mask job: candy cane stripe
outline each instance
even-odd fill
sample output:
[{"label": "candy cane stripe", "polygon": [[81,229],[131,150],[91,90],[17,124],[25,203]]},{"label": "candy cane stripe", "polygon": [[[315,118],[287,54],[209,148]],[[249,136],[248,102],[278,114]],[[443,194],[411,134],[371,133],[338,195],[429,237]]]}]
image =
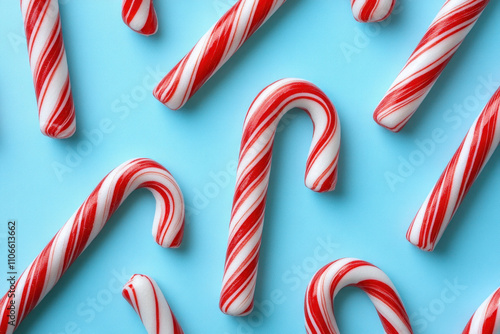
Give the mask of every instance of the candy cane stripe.
[{"label": "candy cane stripe", "polygon": [[148,333],[149,334],[184,334],[177,320],[171,310],[163,294],[155,281],[148,276],[136,274],[132,276],[130,280],[124,286],[122,292],[123,297],[126,299],[140,317]]},{"label": "candy cane stripe", "polygon": [[374,120],[380,125],[392,131],[397,132],[403,128],[428,94],[440,75],[478,19],[490,0],[447,0],[402,70],[374,112]]},{"label": "candy cane stripe", "polygon": [[463,334],[498,334],[500,331],[500,288],[499,288],[483,302],[476,312],[473,315],[463,332]]},{"label": "candy cane stripe", "polygon": [[351,0],[351,6],[354,18],[358,21],[363,22],[378,22],[386,19],[391,13],[393,9],[395,4],[395,0]]},{"label": "candy cane stripe", "polygon": [[471,127],[461,144],[432,190],[417,213],[407,232],[407,239],[416,246],[427,251],[432,251],[435,247],[468,191],[486,164],[500,142],[500,119],[499,115],[500,105],[500,89],[498,89]]},{"label": "candy cane stripe", "polygon": [[158,29],[158,22],[156,12],[153,5],[153,0],[123,0],[122,5],[122,18],[125,24],[126,24],[133,30],[141,34],[146,35],[152,35],[156,33]]},{"label": "candy cane stripe", "polygon": [[[11,334],[28,314],[44,297],[55,285],[64,273],[93,240],[103,228],[107,221],[134,189],[147,188],[153,193],[157,203],[155,216],[153,224],[153,234],[155,241],[163,247],[178,247],[182,241],[184,221],[184,203],[181,191],[171,174],[159,164],[149,159],[136,159],[127,162],[116,168],[105,177],[87,199],[59,231],[37,257],[28,267],[18,279],[15,285],[15,298],[9,297],[8,292],[0,301],[0,333]],[[8,311],[7,306],[12,302],[16,305],[14,317],[15,326],[9,325]]]}]

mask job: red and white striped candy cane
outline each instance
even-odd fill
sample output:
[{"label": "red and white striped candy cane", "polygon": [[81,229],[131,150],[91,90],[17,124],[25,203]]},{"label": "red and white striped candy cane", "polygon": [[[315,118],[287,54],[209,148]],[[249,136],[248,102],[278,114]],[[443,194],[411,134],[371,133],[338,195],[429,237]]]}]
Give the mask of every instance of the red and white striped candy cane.
[{"label": "red and white striped candy cane", "polygon": [[411,334],[412,330],[407,313],[395,287],[386,274],[377,267],[365,261],[351,258],[344,258],[333,262],[320,269],[312,279],[308,286],[305,297],[305,320],[307,334],[338,334],[339,330],[335,319],[333,303],[335,297],[342,288],[349,286],[354,286],[363,290],[368,296],[374,305],[379,316],[386,333],[399,334]]},{"label": "red and white striped candy cane", "polygon": [[403,128],[421,104],[444,69],[478,19],[490,0],[447,0],[402,70],[374,112],[374,120],[380,125],[392,131],[397,132]]},{"label": "red and white striped candy cane", "polygon": [[41,132],[45,135],[55,138],[69,138],[75,131],[75,110],[71,90],[68,68],[62,34],[58,3],[58,0],[21,0],[21,6],[27,41],[29,57],[37,101]]},{"label": "red and white striped candy cane", "polygon": [[155,281],[151,278],[145,275],[135,274],[131,278],[124,286],[122,292],[123,297],[128,301],[140,317],[148,333],[149,334],[183,334],[183,331],[171,310],[163,294]]},{"label": "red and white striped candy cane", "polygon": [[301,108],[308,113],[314,124],[313,137],[306,168],[305,183],[308,188],[318,192],[326,192],[334,189],[337,178],[337,165],[340,142],[340,124],[335,108],[326,95],[318,88],[307,81],[295,79],[283,79],[272,84],[263,90],[256,98],[249,109],[244,123],[234,199],[229,230],[229,238],[220,303],[220,308],[224,313],[238,316],[250,313],[252,309],[262,231],[274,136],[281,117],[291,108]]},{"label": "red and white striped candy cane", "polygon": [[152,35],[156,33],[158,29],[158,22],[156,12],[153,5],[153,0],[123,0],[122,5],[122,18],[125,23],[133,30],[141,34],[146,35]]},{"label": "red and white striped candy cane", "polygon": [[500,287],[491,295],[484,301],[474,314],[467,325],[462,334],[496,334],[500,333]]},{"label": "red and white striped candy cane", "polygon": [[[236,52],[255,31],[270,18],[273,14],[286,0],[240,0],[206,33],[194,47],[158,84],[153,93],[157,99],[171,109],[175,110],[181,108],[228,59],[233,56]],[[380,20],[388,16],[393,7],[395,0],[351,0],[354,16],[359,20]]]},{"label": "red and white striped candy cane", "polygon": [[[184,204],[182,194],[172,175],[161,165],[150,159],[136,159],[124,163],[116,168],[107,175],[85,201],[17,280],[15,286],[15,298],[9,297],[8,292],[0,301],[0,333],[6,334],[12,333],[29,313],[55,285],[69,267],[94,239],[102,229],[108,220],[121,204],[136,188],[147,188],[152,192],[156,200],[156,209],[153,226],[153,234],[155,241],[163,247],[178,247],[182,241],[184,221]],[[7,308],[13,303],[13,311]],[[8,324],[11,320],[15,325]]]},{"label": "red and white striped candy cane", "polygon": [[486,164],[500,142],[500,119],[499,115],[500,105],[500,89],[498,89],[469,130],[463,141],[416,215],[407,232],[407,239],[416,246],[427,251],[432,251],[438,242],[469,189]]},{"label": "red and white striped candy cane", "polygon": [[351,6],[354,18],[360,22],[377,22],[385,20],[391,13],[393,9],[395,4],[395,0],[351,0]]}]

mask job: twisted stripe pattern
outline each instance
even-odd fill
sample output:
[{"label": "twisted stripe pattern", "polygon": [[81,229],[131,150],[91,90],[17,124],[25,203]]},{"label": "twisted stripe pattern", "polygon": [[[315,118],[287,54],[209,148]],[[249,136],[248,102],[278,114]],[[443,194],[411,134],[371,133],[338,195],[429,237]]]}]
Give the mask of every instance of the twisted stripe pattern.
[{"label": "twisted stripe pattern", "polygon": [[[108,174],[85,201],[17,280],[15,284],[15,296],[4,295],[0,302],[0,333],[11,334],[28,314],[44,297],[53,287],[70,266],[94,239],[102,229],[108,220],[121,204],[135,189],[142,188],[150,189],[156,200],[156,209],[153,226],[153,235],[157,243],[164,247],[178,247],[182,241],[184,221],[184,202],[180,189],[171,174],[159,164],[149,159],[136,159],[124,163]],[[15,306],[13,319],[15,326],[8,324],[10,320],[7,315],[13,313],[7,308],[12,302]]]},{"label": "twisted stripe pattern", "polygon": [[485,300],[474,314],[467,325],[462,334],[496,334],[500,333],[500,287],[491,295]]},{"label": "twisted stripe pattern", "polygon": [[291,108],[300,108],[306,111],[313,121],[314,131],[306,166],[305,183],[307,187],[317,192],[324,192],[334,190],[337,178],[337,166],[340,142],[340,124],[335,108],[326,95],[318,88],[307,81],[295,79],[283,79],[272,84],[266,88],[256,97],[247,114],[244,124],[233,205],[229,230],[229,238],[220,303],[220,308],[224,313],[237,316],[249,314],[253,307],[253,302],[266,199],[271,163],[271,157],[275,133],[281,117]]},{"label": "twisted stripe pattern", "polygon": [[498,89],[488,103],[482,112],[473,124],[459,147],[429,195],[419,210],[411,224],[407,233],[407,239],[416,246],[427,251],[432,251],[435,247],[462,201],[475,180],[486,164],[500,142],[500,119],[499,115],[500,103],[500,89]]},{"label": "twisted stripe pattern", "polygon": [[153,93],[157,99],[171,109],[175,110],[181,108],[212,75],[230,58],[259,27],[266,22],[286,0],[240,0],[206,33],[194,47],[166,76],[157,86]]},{"label": "twisted stripe pattern", "polygon": [[179,324],[171,310],[163,294],[155,281],[151,278],[145,275],[136,274],[127,282],[123,288],[122,293],[123,297],[129,302],[139,316],[149,334],[184,334]]},{"label": "twisted stripe pattern", "polygon": [[363,290],[368,296],[374,305],[379,316],[386,333],[395,334],[411,334],[412,330],[407,313],[395,287],[387,275],[375,266],[365,261],[351,258],[344,258],[333,262],[320,269],[312,279],[308,286],[305,297],[305,320],[307,334],[338,334],[339,330],[335,319],[333,303],[335,297],[342,288],[349,286],[354,286]]},{"label": "twisted stripe pattern", "polygon": [[393,9],[395,4],[395,0],[351,0],[351,6],[354,18],[360,22],[376,22],[384,20],[390,15]]},{"label": "twisted stripe pattern", "polygon": [[123,0],[122,5],[122,18],[125,24],[135,31],[141,34],[146,35],[152,35],[156,33],[158,29],[158,22],[156,12],[153,5],[153,0]]},{"label": "twisted stripe pattern", "polygon": [[380,125],[392,131],[397,132],[403,128],[421,104],[444,69],[478,19],[490,0],[447,0],[402,70],[374,112],[374,120]]},{"label": "twisted stripe pattern", "polygon": [[75,116],[75,109],[72,95],[65,49],[63,41],[58,4],[58,0],[21,0],[21,7],[27,41],[29,57],[33,78],[38,107],[38,111],[41,131],[44,135],[55,138],[69,138],[76,130]]}]

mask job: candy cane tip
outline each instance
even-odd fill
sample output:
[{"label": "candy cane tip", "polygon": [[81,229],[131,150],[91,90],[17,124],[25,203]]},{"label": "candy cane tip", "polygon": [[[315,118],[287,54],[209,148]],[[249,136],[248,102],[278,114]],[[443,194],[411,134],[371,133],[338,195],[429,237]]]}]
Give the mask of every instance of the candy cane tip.
[{"label": "candy cane tip", "polygon": [[351,4],[353,15],[356,21],[364,23],[368,23],[379,22],[384,20],[388,18],[391,14],[393,10],[395,4],[395,0],[380,0],[376,1],[372,0],[351,0]]},{"label": "candy cane tip", "polygon": [[423,251],[430,252],[434,251],[435,247],[434,245],[425,245],[419,244],[419,243],[414,241],[407,238],[407,239],[410,243],[411,244],[419,249]]},{"label": "candy cane tip", "polygon": [[375,112],[374,111],[373,119],[377,124],[386,129],[392,132],[397,133],[401,131],[405,124],[403,124],[395,122],[391,122],[390,119],[378,116],[383,112],[383,111],[378,108],[377,108]]},{"label": "candy cane tip", "polygon": [[362,23],[374,23],[383,21],[389,17],[391,13],[387,13],[383,16],[379,17],[372,17],[367,19],[359,17],[358,17],[355,15],[353,16],[356,21]]},{"label": "candy cane tip", "polygon": [[153,91],[153,96],[161,103],[168,108],[172,110],[178,110],[185,104],[183,103],[180,104],[173,100],[174,99],[170,100],[169,99],[162,96],[163,95],[165,91],[164,86],[169,84],[168,83],[168,76],[167,76],[159,83],[158,84]]},{"label": "candy cane tip", "polygon": [[123,286],[123,288],[124,288],[130,285],[134,280],[134,279],[143,277],[147,277],[145,275],[139,274],[133,274],[129,279]]},{"label": "candy cane tip", "polygon": [[[157,33],[158,29],[158,25],[157,24],[150,27],[143,29],[135,29],[129,26],[133,31],[140,34],[144,36],[151,36]],[[124,18],[124,23],[127,24],[125,20]]]},{"label": "candy cane tip", "polygon": [[161,290],[153,278],[140,274],[134,274],[131,278],[123,287],[122,294],[126,301],[129,303],[139,316],[148,333],[163,334],[184,334],[180,326]]},{"label": "candy cane tip", "polygon": [[249,315],[253,310],[253,300],[249,307],[245,308],[238,305],[236,305],[236,306],[232,304],[228,306],[224,305],[222,301],[219,305],[220,310],[225,314],[231,316],[237,317],[241,317]]},{"label": "candy cane tip", "polygon": [[123,21],[129,28],[138,33],[147,36],[155,34],[158,29],[158,21],[152,0],[124,0],[122,4],[122,17]]},{"label": "candy cane tip", "polygon": [[58,139],[66,139],[72,137],[76,131],[76,127],[77,126],[73,125],[70,128],[66,129],[61,129],[61,126],[55,126],[50,128],[40,127],[41,133],[46,136],[51,138]]},{"label": "candy cane tip", "polygon": [[431,252],[433,251],[435,247],[435,243],[426,243],[421,241],[419,235],[413,233],[413,223],[412,223],[406,234],[406,238],[409,243],[420,249],[424,251]]},{"label": "candy cane tip", "polygon": [[315,182],[307,180],[307,177],[304,183],[306,187],[315,192],[320,193],[324,193],[334,191],[336,187],[337,183],[337,170],[335,169],[331,176],[332,180],[328,182],[326,182],[322,184],[316,184]]},{"label": "candy cane tip", "polygon": [[161,246],[165,248],[178,248],[181,246],[184,233],[184,228],[185,222],[186,221],[182,220],[181,225],[181,229],[178,234],[173,240],[169,241],[163,241],[161,240],[161,236],[156,237],[156,242]]}]

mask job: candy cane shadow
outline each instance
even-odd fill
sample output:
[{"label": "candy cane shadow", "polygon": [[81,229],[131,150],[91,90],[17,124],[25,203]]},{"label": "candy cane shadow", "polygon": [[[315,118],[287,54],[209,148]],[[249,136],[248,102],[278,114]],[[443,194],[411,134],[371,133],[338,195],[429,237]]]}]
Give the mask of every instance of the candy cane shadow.
[{"label": "candy cane shadow", "polygon": [[[180,112],[189,112],[193,110],[201,109],[212,94],[223,89],[223,83],[227,81],[230,76],[240,72],[238,68],[245,64],[247,59],[255,58],[255,53],[259,48],[259,44],[262,45],[266,39],[271,40],[275,38],[279,27],[289,14],[297,5],[299,0],[288,0],[251,36],[229,60],[197,91],[181,109]],[[263,84],[262,88],[267,85],[274,81],[270,81]],[[185,54],[179,54],[179,57],[183,57]],[[214,112],[212,109],[208,112]],[[200,34],[199,38],[203,37]],[[175,64],[170,65],[175,67]],[[233,88],[238,89],[238,87]]]},{"label": "candy cane shadow", "polygon": [[[37,329],[37,325],[43,322],[44,318],[54,317],[54,312],[61,312],[60,322],[52,321],[51,325],[56,333],[75,334],[80,334],[86,331],[74,329],[70,331],[63,331],[70,322],[75,322],[78,329],[86,327],[99,317],[106,317],[115,312],[112,308],[113,303],[122,304],[125,309],[129,307],[121,296],[121,284],[119,294],[113,294],[112,301],[108,304],[101,303],[104,309],[97,311],[94,318],[88,322],[77,314],[77,308],[87,297],[96,295],[96,286],[100,286],[102,291],[107,284],[106,278],[102,284],[96,283],[93,287],[89,284],[84,287],[88,290],[84,298],[76,300],[70,304],[75,310],[68,313],[62,311],[59,305],[61,300],[67,300],[77,288],[75,284],[76,278],[83,273],[94,272],[96,263],[111,262],[115,271],[122,273],[124,267],[128,270],[135,267],[134,272],[143,266],[139,256],[154,257],[160,267],[171,268],[173,267],[168,259],[169,256],[177,256],[186,249],[186,245],[189,241],[184,239],[180,247],[175,249],[165,249],[156,244],[151,234],[151,225],[154,216],[155,200],[150,191],[146,189],[139,189],[134,191],[111,217],[99,235],[89,246],[61,278],[56,285],[20,325],[18,331],[22,333],[40,333]],[[116,248],[116,252],[112,254],[104,253],[102,244],[110,242],[112,235],[117,234],[122,235],[120,231],[133,230],[133,239],[124,239],[120,247]],[[148,243],[154,245],[158,252],[154,254],[137,252],[137,260],[132,261],[121,253],[126,249],[135,248],[140,248]],[[140,216],[140,221],[134,221],[132,211],[138,209],[139,205],[143,208],[148,207],[148,214]],[[129,271],[121,283],[125,283],[133,273]],[[74,319],[69,321],[62,315],[75,315]],[[113,275],[113,270],[109,270],[108,278]],[[169,270],[171,275],[175,275],[174,270]],[[85,195],[82,190],[82,203]],[[60,226],[65,223],[61,221]],[[88,189],[87,193],[93,190]]]},{"label": "candy cane shadow", "polygon": [[[493,33],[486,26],[492,22],[496,14],[495,10],[500,9],[498,1],[491,1],[488,5],[477,22],[438,79],[429,93],[411,119],[398,135],[412,137],[424,131],[428,128],[430,123],[432,123],[432,115],[437,112],[440,113],[438,106],[443,97],[452,96],[455,88],[453,83],[463,81],[460,75],[469,61],[481,61],[481,59],[477,59],[471,55],[478,49],[478,44],[479,36],[490,35]],[[473,75],[474,76],[467,79],[469,83],[476,81],[476,77],[481,76],[480,72]],[[486,104],[481,102],[480,111]],[[497,77],[496,73],[490,73],[495,75]],[[462,100],[459,98],[457,102]]]},{"label": "candy cane shadow", "polygon": [[[497,148],[485,167],[472,186],[469,192],[465,197],[442,237],[436,248],[432,253],[443,257],[448,256],[458,248],[463,247],[463,241],[459,236],[468,232],[463,227],[469,225],[475,230],[481,230],[485,237],[488,235],[498,235],[500,229],[498,223],[498,214],[496,220],[491,216],[491,220],[478,220],[473,213],[474,209],[480,208],[482,204],[475,195],[485,189],[486,187],[500,170],[500,149]],[[498,195],[500,198],[500,190]],[[421,250],[417,249],[416,250],[421,252]]]}]

